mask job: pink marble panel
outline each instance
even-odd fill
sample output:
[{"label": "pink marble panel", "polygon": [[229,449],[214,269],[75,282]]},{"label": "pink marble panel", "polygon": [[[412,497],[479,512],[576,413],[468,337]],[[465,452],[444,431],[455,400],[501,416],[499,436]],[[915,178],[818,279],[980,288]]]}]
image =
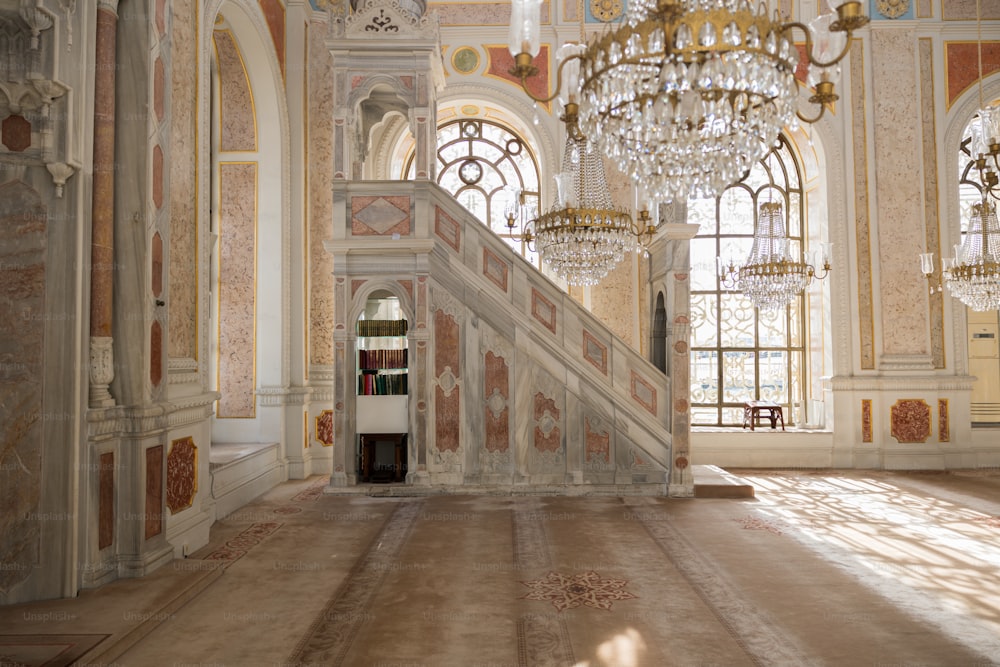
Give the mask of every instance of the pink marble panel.
[{"label": "pink marble panel", "polygon": [[333,115],[333,78],[327,74],[332,66],[330,51],[325,45],[327,23],[313,21],[309,25],[306,32],[308,60],[310,66],[306,68],[307,90],[307,129],[309,212],[309,280],[310,363],[315,364],[333,364],[332,338],[335,324],[333,295],[334,291],[331,257],[324,249],[323,242],[332,237],[332,223],[333,213],[329,185],[333,177],[333,128],[329,120]]},{"label": "pink marble panel", "polygon": [[219,267],[219,335],[218,384],[221,395],[218,410],[219,418],[251,418],[255,416],[255,371],[256,229],[257,171],[255,163],[224,163],[219,165],[220,184],[219,233],[220,238]]},{"label": "pink marble panel", "polygon": [[0,450],[4,461],[17,464],[0,466],[0,551],[0,593],[5,593],[29,576],[39,559],[41,523],[38,517],[42,480],[42,381],[45,308],[46,209],[37,193],[24,183],[16,181],[0,185]]},{"label": "pink marble panel", "polygon": [[461,241],[461,229],[459,223],[446,214],[440,207],[435,207],[435,234],[456,251],[460,253]]},{"label": "pink marble panel", "polygon": [[163,37],[166,31],[165,12],[165,6],[166,0],[156,0],[155,9],[155,22],[159,36]]},{"label": "pink marble panel", "polygon": [[938,399],[938,438],[939,442],[950,442],[949,399]]},{"label": "pink marble panel", "polygon": [[397,282],[412,299],[413,293],[413,280],[398,280]]},{"label": "pink marble panel", "polygon": [[106,452],[99,455],[98,484],[98,548],[103,549],[112,545],[114,540],[115,510],[115,503],[114,452]]},{"label": "pink marble panel", "polygon": [[435,375],[439,382],[435,392],[435,436],[436,446],[439,451],[457,451],[460,444],[460,388],[457,384],[460,367],[460,328],[453,316],[437,309],[434,313],[434,361]]},{"label": "pink marble panel", "polygon": [[145,486],[145,540],[162,533],[163,475],[163,445],[147,448],[145,454],[146,481]]},{"label": "pink marble panel", "polygon": [[561,447],[561,431],[559,426],[560,412],[553,398],[547,397],[541,392],[537,392],[534,397],[534,404],[533,417],[535,423],[533,445],[540,452],[557,452]]},{"label": "pink marble panel", "polygon": [[197,358],[197,259],[196,244],[198,223],[196,198],[198,175],[196,151],[197,11],[195,0],[171,0],[170,43],[171,54],[170,85],[168,100],[170,110],[169,155],[169,213],[170,217],[169,252],[169,296],[166,300],[169,318],[168,339],[168,355],[172,358]]},{"label": "pink marble panel", "polygon": [[509,427],[509,369],[505,359],[489,351],[485,354],[484,365],[484,394],[486,398],[485,417],[485,447],[488,452],[506,452],[509,447],[510,436]]},{"label": "pink marble panel", "polygon": [[862,443],[873,443],[872,405],[872,399],[861,399],[861,417]]},{"label": "pink marble panel", "polygon": [[315,424],[316,439],[324,446],[332,446],[334,443],[334,419],[332,410],[325,410],[321,412],[320,416],[316,417]]},{"label": "pink marble panel", "polygon": [[483,275],[500,288],[506,294],[508,287],[508,278],[510,267],[508,263],[490,250],[489,248],[483,247]]},{"label": "pink marble panel", "polygon": [[408,196],[359,196],[351,198],[352,216],[352,236],[390,236],[396,233],[405,236],[411,235],[410,200]]},{"label": "pink marble panel", "polygon": [[162,340],[162,328],[159,322],[154,320],[151,325],[150,330],[150,381],[153,387],[158,387],[162,379],[163,341]]},{"label": "pink marble panel", "polygon": [[154,297],[158,298],[162,295],[163,275],[163,246],[162,237],[158,231],[153,236],[151,244],[151,290]]},{"label": "pink marble panel", "polygon": [[[511,82],[520,89],[520,79],[509,73],[514,61],[506,45],[484,45],[488,60],[486,75]],[[543,44],[533,62],[539,71],[538,75],[528,79],[528,88],[532,94],[539,98],[545,98],[549,96],[549,63],[550,57],[548,44]],[[546,109],[549,103],[545,103]]]},{"label": "pink marble panel", "polygon": [[899,443],[923,443],[931,436],[931,407],[922,399],[899,399],[891,408],[890,422],[891,426],[891,434]]},{"label": "pink marble panel", "polygon": [[165,109],[165,77],[164,64],[161,57],[157,57],[154,63],[153,106],[158,122],[162,122],[164,117]]},{"label": "pink marble panel", "polygon": [[166,503],[172,515],[192,506],[197,489],[197,448],[192,437],[189,436],[172,441],[167,456],[167,481],[166,485],[167,499]]},{"label": "pink marble panel", "polygon": [[532,288],[531,312],[534,318],[543,324],[549,330],[554,334],[556,331],[556,306],[536,289]]},{"label": "pink marble panel", "polygon": [[648,381],[633,370],[631,370],[630,394],[632,398],[654,415],[656,415],[657,407],[657,392],[654,386]]},{"label": "pink marble panel", "polygon": [[[977,84],[979,77],[979,59],[978,46],[976,42],[945,42],[945,56],[947,99],[948,108],[968,89]],[[1000,42],[994,41],[984,41],[982,45],[982,70],[984,78],[1000,70]]]},{"label": "pink marble panel", "polygon": [[232,33],[227,30],[216,30],[214,34],[220,90],[221,120],[221,151],[256,151],[257,144],[253,96],[240,51]]},{"label": "pink marble panel", "polygon": [[583,358],[593,365],[604,374],[607,375],[607,346],[585,329],[583,331],[583,347],[582,352]]},{"label": "pink marble panel", "polygon": [[259,0],[259,4],[263,13],[269,29],[275,49],[283,77],[285,73],[285,64],[286,60],[285,51],[285,9],[280,0]]},{"label": "pink marble panel", "polygon": [[606,464],[610,463],[610,434],[606,432],[601,432],[593,430],[589,418],[585,418],[585,462],[589,464]]},{"label": "pink marble panel", "polygon": [[153,202],[157,209],[161,209],[163,204],[164,186],[163,178],[164,162],[162,148],[157,144],[153,149],[152,158],[152,196]]}]

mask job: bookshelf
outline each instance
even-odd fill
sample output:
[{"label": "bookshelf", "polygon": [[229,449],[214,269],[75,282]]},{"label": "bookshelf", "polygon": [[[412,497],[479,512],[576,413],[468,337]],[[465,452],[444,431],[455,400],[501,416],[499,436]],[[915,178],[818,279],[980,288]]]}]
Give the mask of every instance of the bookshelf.
[{"label": "bookshelf", "polygon": [[409,353],[407,339],[408,326],[397,297],[387,292],[376,292],[367,299],[363,311],[356,322],[356,402],[357,466],[359,481],[374,483],[401,482],[406,470],[406,440],[409,429],[408,395],[409,391]]}]

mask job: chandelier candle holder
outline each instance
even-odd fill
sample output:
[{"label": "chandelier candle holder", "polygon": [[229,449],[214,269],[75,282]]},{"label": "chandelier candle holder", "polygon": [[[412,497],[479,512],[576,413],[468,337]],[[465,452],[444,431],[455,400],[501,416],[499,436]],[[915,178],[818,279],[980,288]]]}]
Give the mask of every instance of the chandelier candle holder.
[{"label": "chandelier candle holder", "polygon": [[[776,11],[771,17],[764,1],[755,10],[749,0],[631,0],[624,16],[580,50],[562,59],[557,69],[556,94],[562,88],[563,70],[572,61],[580,73],[567,82],[571,90],[579,95],[579,129],[612,158],[623,173],[644,184],[657,201],[716,196],[770,150],[782,128],[797,119],[811,124],[822,118],[826,106],[839,98],[834,91],[840,62],[849,51],[851,34],[868,23],[860,1],[846,1],[807,24],[782,20]],[[520,79],[523,90],[537,102],[552,100],[531,94],[527,80],[538,73],[532,62],[540,47],[540,1],[513,0],[510,47],[515,63],[510,73]],[[794,76],[801,56],[792,39],[797,30],[803,34],[810,69],[809,83],[816,90],[809,100],[819,108],[811,118],[798,112],[798,85]]]},{"label": "chandelier candle holder", "polygon": [[[987,311],[1000,309],[1000,225],[997,218],[995,205],[987,199],[980,203],[973,204],[968,230],[962,243],[954,246],[955,257],[943,258],[940,275],[935,272],[933,252],[920,254],[922,271],[931,283],[931,293],[942,290],[942,285],[947,287],[950,293],[975,311]],[[937,274],[937,285],[933,282]]]},{"label": "chandelier candle holder", "polygon": [[725,287],[741,291],[758,308],[766,311],[779,309],[791,303],[815,279],[824,279],[832,269],[829,262],[831,243],[822,243],[816,262],[822,266],[821,273],[806,262],[791,257],[786,231],[782,203],[768,202],[761,204],[751,249],[746,261],[741,267],[718,258],[721,281]]}]

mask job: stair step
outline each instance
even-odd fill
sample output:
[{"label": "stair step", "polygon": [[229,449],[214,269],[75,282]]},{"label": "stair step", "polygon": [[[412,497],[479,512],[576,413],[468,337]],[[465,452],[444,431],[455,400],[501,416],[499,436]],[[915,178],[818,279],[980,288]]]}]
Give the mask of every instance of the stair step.
[{"label": "stair step", "polygon": [[694,480],[694,498],[722,498],[733,499],[754,497],[754,487],[745,480],[732,474],[720,467],[711,465],[695,465],[691,467]]}]

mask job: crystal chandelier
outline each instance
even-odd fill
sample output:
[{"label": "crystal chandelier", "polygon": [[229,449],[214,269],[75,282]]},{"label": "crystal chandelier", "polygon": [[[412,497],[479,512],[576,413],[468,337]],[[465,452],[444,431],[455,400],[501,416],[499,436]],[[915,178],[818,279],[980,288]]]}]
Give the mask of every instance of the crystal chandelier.
[{"label": "crystal chandelier", "polygon": [[[1000,161],[1000,108],[983,104],[982,70],[981,2],[977,0],[977,15],[979,74],[979,94],[980,108],[970,124],[969,152],[972,158],[972,165],[979,177],[978,187],[983,201],[972,205],[969,224],[962,243],[954,246],[955,256],[942,259],[942,266],[937,286],[932,283],[931,292],[940,291],[943,283],[953,296],[975,311],[1000,310],[1000,234],[995,205],[991,200],[1000,198],[998,190]],[[921,253],[921,270],[929,280],[933,280],[935,273],[933,253]]]},{"label": "crystal chandelier", "polygon": [[[839,98],[833,91],[839,63],[849,51],[851,33],[868,23],[859,1],[844,2],[807,25],[770,16],[763,1],[755,11],[749,0],[630,0],[626,15],[578,52],[560,61],[556,90],[562,87],[562,69],[572,60],[578,60],[579,78],[568,85],[580,93],[579,126],[631,178],[644,184],[656,200],[667,201],[695,196],[713,197],[739,178],[772,147],[781,128],[797,119],[811,123],[822,117],[825,106]],[[513,0],[510,50],[516,61],[510,73],[519,78],[526,93],[537,101],[547,101],[528,92],[528,78],[538,73],[531,60],[540,50],[540,0]],[[801,55],[792,40],[795,29],[804,33],[805,53],[810,65],[809,84],[816,89],[810,100],[820,109],[813,118],[797,112],[798,88],[794,75]]]},{"label": "crystal chandelier", "polygon": [[[638,223],[634,223],[629,213],[613,206],[601,156],[577,129],[574,103],[567,103],[563,119],[567,126],[567,138],[562,165],[563,171],[556,176],[557,196],[553,205],[549,210],[526,222],[522,236],[532,250],[537,250],[543,262],[560,278],[572,285],[593,285],[598,283],[631,252],[638,251],[653,234],[647,209],[641,212]],[[505,208],[508,227],[513,228],[520,211],[516,203],[519,197],[511,195]]]},{"label": "crystal chandelier", "polygon": [[830,244],[822,243],[822,274],[818,274],[814,266],[794,258],[790,254],[782,204],[778,202],[768,202],[761,205],[754,232],[752,247],[745,263],[738,267],[732,264],[727,266],[720,260],[722,282],[725,286],[737,289],[750,299],[755,306],[762,310],[775,310],[790,304],[811,282],[813,278],[822,279],[830,272],[829,255]]},{"label": "crystal chandelier", "polygon": [[[987,199],[980,203],[973,204],[968,230],[962,243],[955,246],[955,257],[943,258],[940,282],[945,285],[953,296],[975,311],[1000,310],[1000,232],[995,205]],[[921,257],[922,271],[929,280],[934,276],[933,253],[922,253]]]}]

